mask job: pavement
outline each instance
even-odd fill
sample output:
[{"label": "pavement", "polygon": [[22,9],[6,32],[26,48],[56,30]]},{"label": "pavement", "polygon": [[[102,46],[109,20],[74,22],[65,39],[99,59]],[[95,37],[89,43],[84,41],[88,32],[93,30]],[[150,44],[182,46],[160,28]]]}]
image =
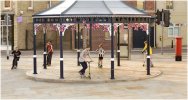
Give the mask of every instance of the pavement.
[{"label": "pavement", "polygon": [[39,79],[32,79],[26,75],[26,73],[32,75],[33,68],[33,64],[32,51],[22,51],[22,55],[20,60],[18,69],[14,70],[10,70],[12,61],[12,56],[8,61],[6,58],[6,52],[2,50],[1,61],[1,98],[4,99],[92,99],[155,99],[187,99],[187,52],[183,52],[183,60],[179,62],[176,62],[174,57],[175,55],[172,50],[168,53],[166,50],[162,56],[159,51],[153,54],[152,59],[154,63],[154,68],[151,68],[151,75],[146,75],[146,69],[142,66],[143,62],[143,56],[140,52],[136,51],[132,51],[131,61],[123,58],[121,60],[121,66],[117,66],[116,59],[115,62],[115,80],[110,80],[110,55],[109,51],[105,56],[104,61],[104,68],[100,69],[96,67],[97,65],[97,56],[94,52],[91,55],[94,61],[91,65],[91,80],[87,79],[80,79],[78,72],[81,68],[81,66],[77,66],[76,59],[76,52],[70,51],[64,51],[64,79],[59,79],[59,51],[55,51],[52,60],[52,66],[47,68],[47,70],[44,70],[42,65],[43,63],[43,58],[42,51],[38,49],[37,54],[37,66]]},{"label": "pavement", "polygon": [[[111,79],[111,71],[110,64],[106,63],[104,63],[103,68],[99,68],[95,66],[97,66],[97,58],[95,58],[93,63],[90,64],[91,67],[90,68],[91,79],[87,78],[81,78],[78,72],[82,67],[80,66],[75,66],[77,65],[72,62],[76,62],[76,59],[71,58],[64,61],[64,79],[60,79],[60,71],[59,64],[55,66],[53,65],[49,67],[46,69],[39,69],[37,73],[38,74],[33,74],[33,70],[31,71],[26,72],[26,74],[29,78],[37,81],[52,82],[67,82],[86,83],[97,83],[114,82],[133,81],[135,81],[147,79],[155,77],[162,74],[163,73],[156,68],[151,68],[151,73],[150,75],[146,75],[146,67],[139,66],[142,65],[138,62],[134,62],[134,66],[132,61],[126,61],[120,60],[122,61],[121,66],[115,66],[115,75],[115,79]],[[89,68],[87,68],[86,72],[86,76],[90,75],[89,74]],[[110,62],[110,60],[104,60],[104,62]],[[105,59],[107,59],[106,57]]]}]

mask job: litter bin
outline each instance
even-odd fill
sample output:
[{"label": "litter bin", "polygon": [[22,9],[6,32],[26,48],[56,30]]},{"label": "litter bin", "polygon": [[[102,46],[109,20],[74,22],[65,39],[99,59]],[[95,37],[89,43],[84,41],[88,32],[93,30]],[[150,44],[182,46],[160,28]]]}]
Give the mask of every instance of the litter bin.
[{"label": "litter bin", "polygon": [[182,61],[182,37],[176,37],[176,52],[175,61]]}]

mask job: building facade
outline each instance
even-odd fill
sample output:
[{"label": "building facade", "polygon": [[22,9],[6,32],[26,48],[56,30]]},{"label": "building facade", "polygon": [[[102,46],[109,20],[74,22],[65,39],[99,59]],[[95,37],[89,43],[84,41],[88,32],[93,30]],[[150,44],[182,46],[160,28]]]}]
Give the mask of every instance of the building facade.
[{"label": "building facade", "polygon": [[[10,15],[10,22],[11,26],[9,26],[9,43],[12,47],[12,50],[15,46],[21,49],[33,49],[33,30],[32,15],[48,8],[59,3],[61,1],[37,1],[33,0],[27,1],[21,1],[7,0],[5,1],[1,1],[1,24],[3,24],[5,19],[3,18],[6,14]],[[136,1],[123,1],[131,6],[144,11],[151,15],[155,16],[156,9],[170,9],[171,13],[171,26],[167,28],[166,26],[164,29],[163,40],[163,47],[167,47],[171,46],[173,40],[173,46],[175,43],[175,36],[179,35],[183,37],[183,45],[187,45],[186,41],[187,39],[187,35],[185,32],[187,31],[186,26],[187,19],[186,10],[186,1],[172,1],[173,7],[169,6],[172,3],[168,3],[165,1],[140,0]],[[131,43],[130,44],[131,48],[142,48],[144,44],[142,43],[145,39],[146,33],[139,30],[138,31],[128,30],[126,26],[125,29],[120,31],[120,45],[127,45],[128,36]],[[98,45],[102,42],[105,49],[108,50],[110,49],[110,36],[108,32],[103,32],[101,28],[97,30],[92,30],[92,50],[97,49]],[[66,32],[63,38],[64,41],[63,44],[66,50],[72,50],[77,49],[77,28],[75,32],[71,30],[71,26]],[[153,47],[161,47],[161,38],[162,34],[161,30],[162,30],[161,26],[156,24],[151,27],[151,31],[150,42]],[[46,40],[51,41],[55,49],[59,49],[59,33],[55,30],[51,30],[50,27],[47,31],[47,35]],[[80,25],[81,39],[81,48],[84,48],[89,45],[89,30],[82,25]],[[37,49],[43,49],[43,33],[42,26],[37,34]],[[1,29],[1,45],[6,45],[6,28],[4,25]],[[114,44],[116,48],[117,42],[117,35],[115,35],[115,42]]]},{"label": "building facade", "polygon": [[[160,10],[161,11],[162,9],[166,10],[170,10],[170,26],[168,27],[164,27],[164,29],[162,32],[162,26],[160,25],[156,25],[157,39],[157,47],[161,47],[163,41],[163,47],[174,47],[171,45],[175,45],[175,39],[178,35],[179,36],[183,37],[182,41],[182,45],[185,46],[187,46],[187,15],[187,1],[179,1],[169,0],[167,1],[156,1],[156,8]],[[162,38],[163,36],[163,40]]]},{"label": "building facade", "polygon": [[8,14],[10,20],[9,32],[8,41],[9,39],[9,45],[11,45],[11,48],[17,47],[20,49],[32,49],[33,47],[33,25],[32,16],[33,14],[46,9],[60,2],[61,1],[50,1],[52,0],[46,1],[40,1],[30,0],[26,1],[8,0],[2,0],[4,1],[0,1],[1,3],[1,44],[2,46],[7,44],[6,40],[7,40],[6,34],[7,34],[6,30],[5,21],[5,15]]}]

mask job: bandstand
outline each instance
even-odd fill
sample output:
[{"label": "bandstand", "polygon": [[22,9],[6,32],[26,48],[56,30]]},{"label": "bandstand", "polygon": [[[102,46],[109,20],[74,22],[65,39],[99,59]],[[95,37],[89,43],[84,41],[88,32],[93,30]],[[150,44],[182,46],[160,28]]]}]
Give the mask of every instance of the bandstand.
[{"label": "bandstand", "polygon": [[[37,27],[41,26],[43,27],[44,39],[44,51],[43,55],[44,61],[44,69],[47,69],[46,64],[46,46],[45,48],[46,40],[46,26],[47,24],[51,24],[58,29],[60,40],[60,46],[59,44],[60,50],[60,79],[64,79],[64,65],[63,60],[64,62],[63,53],[63,40],[62,36],[63,36],[66,29],[70,26],[75,26],[75,24],[77,24],[78,30],[78,42],[79,40],[80,42],[80,31],[79,33],[80,24],[84,24],[90,31],[89,32],[91,38],[92,36],[92,27],[95,25],[102,25],[106,31],[108,31],[111,37],[111,66],[111,79],[115,79],[114,62],[114,35],[115,29],[119,29],[119,26],[124,25],[124,23],[127,23],[129,29],[136,29],[140,28],[144,31],[146,31],[147,35],[148,46],[149,47],[149,34],[150,36],[149,26],[154,22],[155,18],[146,14],[146,13],[139,10],[135,8],[129,6],[121,1],[86,1],[66,0],[59,3],[59,4],[44,11],[37,13],[33,15],[33,31],[34,29],[33,38],[33,74],[37,74],[37,62],[36,45],[36,41]],[[150,48],[147,48],[148,53],[147,56],[147,75],[150,75],[150,56],[149,49]],[[79,48],[79,41],[78,43],[77,58],[77,65],[79,65],[80,47]],[[118,65],[120,65],[120,53],[119,42],[118,44],[118,51],[117,49],[118,55]],[[91,46],[91,41],[89,43]],[[118,37],[119,35],[119,31],[118,32]]]}]

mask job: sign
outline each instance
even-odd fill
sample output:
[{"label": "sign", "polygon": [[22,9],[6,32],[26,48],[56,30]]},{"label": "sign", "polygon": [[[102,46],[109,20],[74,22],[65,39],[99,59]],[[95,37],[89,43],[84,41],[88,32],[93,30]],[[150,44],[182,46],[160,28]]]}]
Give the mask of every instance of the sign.
[{"label": "sign", "polygon": [[17,22],[20,23],[22,22],[22,16],[18,16],[20,17],[17,17]]}]

